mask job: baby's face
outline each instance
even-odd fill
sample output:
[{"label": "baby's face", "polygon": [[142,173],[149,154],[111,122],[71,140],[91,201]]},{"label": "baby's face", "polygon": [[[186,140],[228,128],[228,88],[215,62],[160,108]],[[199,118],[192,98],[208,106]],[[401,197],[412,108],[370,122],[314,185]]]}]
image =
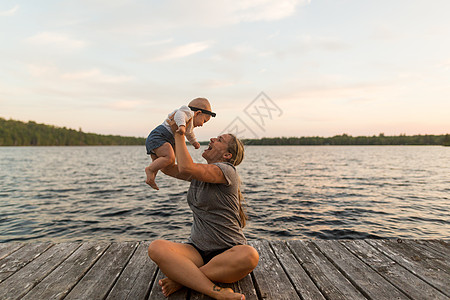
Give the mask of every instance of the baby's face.
[{"label": "baby's face", "polygon": [[194,116],[193,119],[193,123],[194,127],[199,127],[203,126],[203,124],[207,122],[211,117],[210,115],[199,112],[199,113]]}]

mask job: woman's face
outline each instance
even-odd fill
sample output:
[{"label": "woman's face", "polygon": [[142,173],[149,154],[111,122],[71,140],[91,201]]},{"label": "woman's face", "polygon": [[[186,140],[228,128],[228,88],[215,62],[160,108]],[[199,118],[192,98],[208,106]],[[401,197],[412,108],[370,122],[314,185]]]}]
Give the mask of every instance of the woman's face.
[{"label": "woman's face", "polygon": [[221,135],[216,138],[211,138],[210,141],[209,146],[202,154],[202,156],[206,159],[208,163],[218,162],[226,160],[230,158],[231,158],[231,154],[227,151],[228,149],[228,145],[231,139],[231,136],[227,134],[222,134],[224,135]]}]

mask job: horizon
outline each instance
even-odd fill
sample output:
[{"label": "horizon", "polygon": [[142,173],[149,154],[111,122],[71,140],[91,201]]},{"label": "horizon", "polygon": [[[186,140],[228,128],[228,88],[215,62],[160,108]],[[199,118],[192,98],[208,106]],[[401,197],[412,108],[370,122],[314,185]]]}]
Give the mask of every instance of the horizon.
[{"label": "horizon", "polygon": [[202,0],[187,3],[179,0],[138,2],[134,1],[67,1],[56,3],[46,0],[34,3],[14,0],[0,4],[0,26],[2,30],[0,56],[0,111],[3,118],[70,128],[81,128],[86,132],[107,135],[146,137],[153,128],[162,123],[170,112],[197,97],[207,97],[218,116],[194,131],[198,140],[204,141],[228,130],[243,138],[320,136],[329,137],[346,133],[351,136],[396,135],[440,135],[450,132],[450,88],[447,81],[450,76],[450,21],[446,12],[450,10],[450,2],[442,0],[432,2],[399,0],[395,2],[290,0],[271,1],[263,0],[209,2]]},{"label": "horizon", "polygon": [[[342,133],[331,136],[277,136],[269,137],[263,136],[257,139],[261,139],[292,138],[331,138],[337,136],[341,136],[346,135],[352,137],[378,137],[382,135],[386,137],[412,136],[426,136],[430,135],[432,136],[449,135],[450,133],[432,134],[425,133],[411,134],[407,134],[403,133],[391,135],[387,135],[382,132],[377,134],[365,135],[360,135],[358,136],[347,133]],[[0,116],[0,120],[2,118],[6,120],[23,122],[24,123],[33,122],[39,125],[53,126],[59,128],[63,128],[69,130],[81,131],[81,132],[89,134],[104,135],[110,135],[119,136],[121,135],[115,134],[103,134],[94,132],[90,132],[84,131],[81,127],[77,129],[75,128],[61,127],[56,125],[44,123],[39,123],[32,120],[24,121],[23,120],[7,119]],[[141,138],[145,139],[146,136],[120,136],[122,137]],[[199,140],[200,143],[204,142],[208,142],[208,140]],[[245,139],[252,139],[250,138],[242,138]]]}]

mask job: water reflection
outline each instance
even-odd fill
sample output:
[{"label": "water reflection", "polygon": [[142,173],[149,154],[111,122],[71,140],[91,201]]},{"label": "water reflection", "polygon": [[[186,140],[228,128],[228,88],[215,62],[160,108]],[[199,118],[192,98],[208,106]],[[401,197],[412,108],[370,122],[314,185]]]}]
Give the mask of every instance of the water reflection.
[{"label": "water reflection", "polygon": [[[450,149],[442,147],[388,147],[384,146],[362,147],[338,147],[290,146],[264,147],[252,146],[246,148],[246,158],[238,168],[242,181],[250,218],[246,232],[249,239],[335,238],[397,237],[408,238],[450,238],[449,225]],[[156,181],[161,191],[155,191],[146,185],[143,169],[150,162],[143,147],[0,147],[0,241],[27,240],[73,241],[78,240],[148,240],[159,237],[182,241],[189,235],[192,215],[186,203],[186,194],[189,184],[158,173]],[[190,148],[195,161],[201,161],[201,151]]]}]

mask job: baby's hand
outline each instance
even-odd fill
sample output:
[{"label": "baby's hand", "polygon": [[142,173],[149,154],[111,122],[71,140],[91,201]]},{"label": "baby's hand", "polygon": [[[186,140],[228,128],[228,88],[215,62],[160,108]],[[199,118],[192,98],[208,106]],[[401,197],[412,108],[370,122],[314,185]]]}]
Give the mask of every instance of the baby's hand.
[{"label": "baby's hand", "polygon": [[185,134],[185,131],[186,129],[184,125],[180,125],[177,130],[176,132],[181,134]]},{"label": "baby's hand", "polygon": [[200,148],[200,144],[197,142],[196,142],[191,145],[193,145],[195,149],[199,149]]}]

